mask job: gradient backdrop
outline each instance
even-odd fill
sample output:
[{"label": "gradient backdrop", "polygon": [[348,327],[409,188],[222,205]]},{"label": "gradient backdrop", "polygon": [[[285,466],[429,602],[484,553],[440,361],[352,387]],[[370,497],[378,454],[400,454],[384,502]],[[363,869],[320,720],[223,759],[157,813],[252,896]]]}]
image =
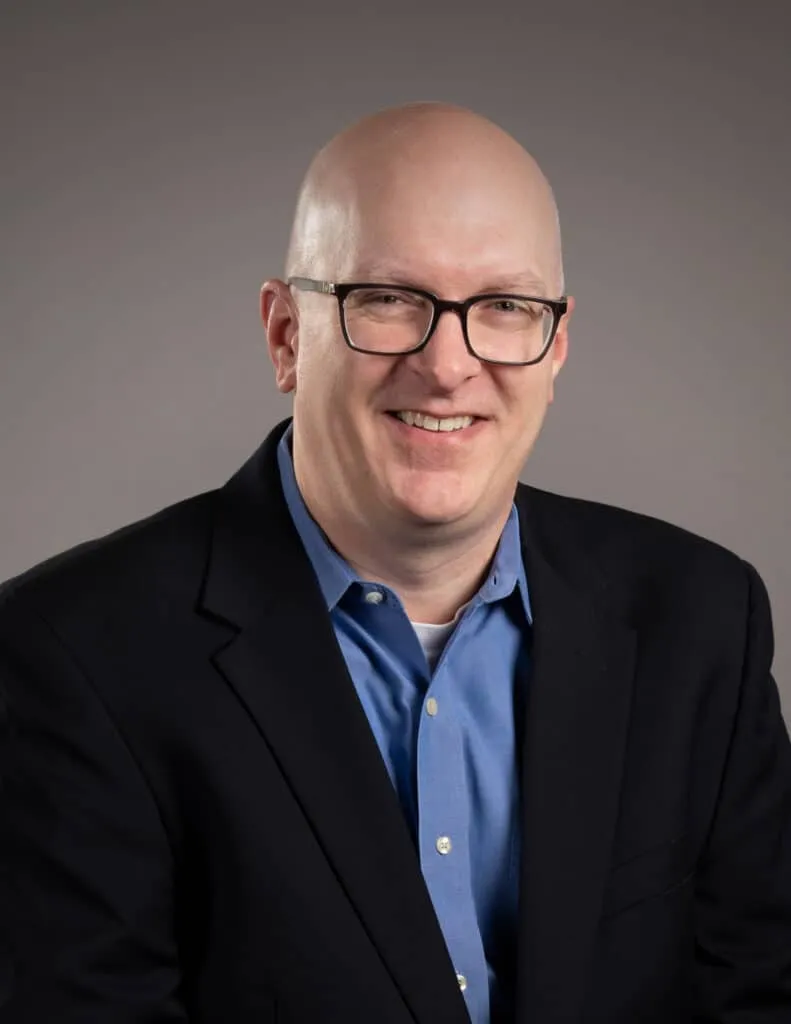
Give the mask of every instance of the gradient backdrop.
[{"label": "gradient backdrop", "polygon": [[578,298],[570,353],[547,424],[523,477],[542,487],[610,502],[674,521],[736,550],[760,570],[772,596],[777,637],[776,667],[788,715],[791,710],[791,449],[790,378],[791,4],[710,2],[489,4],[190,2],[186,0],[8,0],[0,12],[0,183],[0,579],[56,552],[224,481],[291,406],[275,389],[257,317],[257,290],[263,277],[279,273],[298,182],[314,150],[348,122],[379,107],[416,99],[444,99],[468,105],[499,122],[535,153],[555,186],[563,221],[568,289]]}]

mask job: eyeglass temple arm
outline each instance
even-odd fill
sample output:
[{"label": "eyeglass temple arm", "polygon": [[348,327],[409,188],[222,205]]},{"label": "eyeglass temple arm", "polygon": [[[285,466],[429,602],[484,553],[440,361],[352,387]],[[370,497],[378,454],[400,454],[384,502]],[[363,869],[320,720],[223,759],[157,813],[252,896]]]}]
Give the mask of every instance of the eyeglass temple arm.
[{"label": "eyeglass temple arm", "polygon": [[293,285],[303,290],[313,291],[325,294],[336,294],[335,283],[296,276],[294,277],[289,277],[287,281],[288,285]]}]

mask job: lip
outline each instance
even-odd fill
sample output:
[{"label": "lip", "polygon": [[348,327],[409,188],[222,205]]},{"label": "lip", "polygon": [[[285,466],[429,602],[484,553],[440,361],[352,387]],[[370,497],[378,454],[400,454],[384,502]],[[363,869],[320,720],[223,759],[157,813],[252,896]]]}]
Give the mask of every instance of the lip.
[{"label": "lip", "polygon": [[[420,444],[432,446],[460,445],[466,443],[473,438],[485,427],[487,420],[480,417],[474,417],[473,423],[466,427],[452,431],[433,431],[408,425],[392,413],[388,412],[384,417],[399,437],[413,444]],[[436,415],[436,418],[449,418],[446,413],[444,417]],[[466,415],[461,413],[454,415]]]},{"label": "lip", "polygon": [[418,413],[425,416],[429,416],[438,419],[446,419],[469,416],[474,419],[479,419],[483,418],[476,414],[465,410],[450,412],[446,411],[433,411],[423,408],[407,406],[401,406],[399,407],[387,410],[388,414],[393,415],[397,412],[401,412],[408,411]]}]

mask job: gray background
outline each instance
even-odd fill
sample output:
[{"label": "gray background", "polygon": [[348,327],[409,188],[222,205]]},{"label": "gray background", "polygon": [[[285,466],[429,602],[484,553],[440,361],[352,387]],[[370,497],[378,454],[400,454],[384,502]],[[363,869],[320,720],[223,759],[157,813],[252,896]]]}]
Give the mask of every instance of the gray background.
[{"label": "gray background", "polygon": [[28,2],[1,5],[2,192],[0,301],[0,579],[57,551],[225,480],[291,406],[274,388],[256,311],[260,280],[280,271],[297,184],[313,151],[346,123],[378,107],[416,99],[443,99],[471,106],[502,124],[535,153],[555,186],[561,210],[569,290],[578,298],[569,357],[541,440],[523,475],[538,486],[615,503],[673,521],[731,547],[758,566],[772,596],[777,636],[776,665],[787,713],[791,710],[791,542],[791,451],[789,309],[791,16],[788,3],[559,3],[505,5],[301,3],[292,7],[230,2]]}]

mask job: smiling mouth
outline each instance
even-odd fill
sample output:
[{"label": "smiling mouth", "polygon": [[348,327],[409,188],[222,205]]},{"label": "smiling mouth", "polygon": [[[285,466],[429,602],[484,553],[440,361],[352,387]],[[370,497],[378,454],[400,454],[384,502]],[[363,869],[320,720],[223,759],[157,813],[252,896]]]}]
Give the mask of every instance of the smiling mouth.
[{"label": "smiling mouth", "polygon": [[475,417],[468,415],[438,418],[430,415],[408,410],[391,411],[389,414],[409,426],[432,432],[455,432],[471,426],[475,421]]}]

